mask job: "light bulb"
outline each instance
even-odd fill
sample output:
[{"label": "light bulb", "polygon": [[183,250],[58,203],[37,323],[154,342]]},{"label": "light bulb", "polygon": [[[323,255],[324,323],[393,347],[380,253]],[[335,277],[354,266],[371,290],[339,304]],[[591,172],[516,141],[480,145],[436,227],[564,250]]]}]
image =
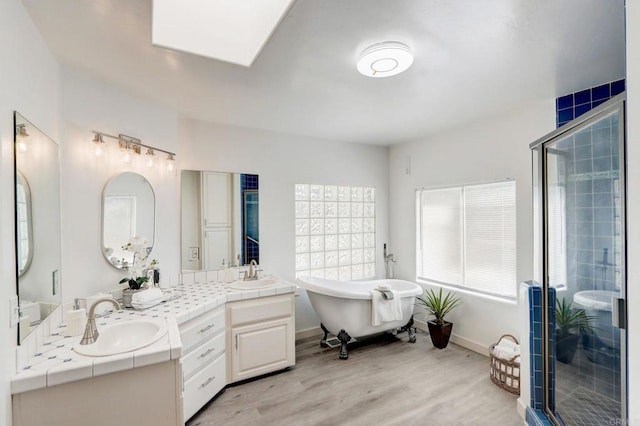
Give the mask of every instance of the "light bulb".
[{"label": "light bulb", "polygon": [[174,157],[173,154],[168,154],[167,161],[167,170],[169,173],[173,173],[175,169],[174,161]]},{"label": "light bulb", "polygon": [[149,148],[148,147],[146,154],[146,164],[149,169],[152,169],[154,166],[155,160],[154,162],[155,155],[153,149]]},{"label": "light bulb", "polygon": [[105,143],[101,134],[97,133],[94,134],[94,138],[92,141],[94,144],[94,154],[96,157],[100,157],[105,153],[104,144]]},{"label": "light bulb", "polygon": [[16,136],[16,149],[21,153],[25,153],[28,149],[27,140],[30,135],[27,133],[25,125],[18,125],[18,130]]}]

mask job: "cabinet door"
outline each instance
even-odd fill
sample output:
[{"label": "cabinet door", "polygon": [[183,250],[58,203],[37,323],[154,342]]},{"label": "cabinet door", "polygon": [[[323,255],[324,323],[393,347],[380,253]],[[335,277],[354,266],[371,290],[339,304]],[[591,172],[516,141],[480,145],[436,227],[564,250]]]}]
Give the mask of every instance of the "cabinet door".
[{"label": "cabinet door", "polygon": [[203,227],[232,227],[231,210],[233,201],[231,173],[203,172],[202,178],[203,222]]},{"label": "cabinet door", "polygon": [[204,236],[203,243],[204,250],[203,252],[204,268],[207,270],[220,268],[224,258],[226,266],[233,259],[231,247],[231,228],[208,228],[203,231]]},{"label": "cabinet door", "polygon": [[257,324],[232,328],[231,335],[231,341],[232,345],[230,353],[231,363],[231,381],[233,382],[272,372],[295,364],[295,358],[293,318],[289,317]]}]

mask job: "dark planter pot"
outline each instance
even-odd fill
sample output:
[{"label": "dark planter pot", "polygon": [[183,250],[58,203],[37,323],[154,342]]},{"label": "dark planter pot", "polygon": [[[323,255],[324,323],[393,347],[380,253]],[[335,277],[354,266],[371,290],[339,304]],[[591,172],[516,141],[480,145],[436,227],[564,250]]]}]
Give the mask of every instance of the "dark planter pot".
[{"label": "dark planter pot", "polygon": [[556,340],[556,360],[565,364],[571,363],[575,355],[580,337],[579,335],[570,333],[563,336],[557,335]]},{"label": "dark planter pot", "polygon": [[451,335],[453,324],[450,322],[445,321],[445,323],[441,325],[432,320],[427,322],[429,333],[433,346],[439,349],[443,349],[447,347]]}]

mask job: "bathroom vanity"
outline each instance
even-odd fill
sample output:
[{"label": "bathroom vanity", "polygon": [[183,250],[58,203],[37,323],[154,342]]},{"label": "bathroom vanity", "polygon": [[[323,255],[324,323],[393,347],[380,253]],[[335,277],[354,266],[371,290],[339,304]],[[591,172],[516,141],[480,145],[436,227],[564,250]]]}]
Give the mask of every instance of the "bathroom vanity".
[{"label": "bathroom vanity", "polygon": [[48,323],[34,332],[31,338],[18,348],[18,372],[12,381],[14,426],[41,425],[45,415],[48,425],[69,425],[80,424],[105,425],[125,421],[129,424],[180,425],[192,416],[228,384],[286,368],[295,364],[294,300],[296,286],[281,280],[266,288],[239,290],[217,281],[216,272],[183,273],[183,284],[176,289],[182,296],[143,311],[119,311],[99,319],[98,328],[114,323],[143,317],[166,318],[168,334],[154,344],[135,351],[102,357],[81,356],[71,349],[80,337],[63,337],[65,325],[61,313],[51,315]]}]

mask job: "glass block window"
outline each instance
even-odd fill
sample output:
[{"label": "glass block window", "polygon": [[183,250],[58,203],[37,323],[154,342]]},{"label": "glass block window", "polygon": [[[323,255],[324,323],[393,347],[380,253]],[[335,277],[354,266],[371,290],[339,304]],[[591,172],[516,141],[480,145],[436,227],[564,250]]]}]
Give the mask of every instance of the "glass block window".
[{"label": "glass block window", "polygon": [[375,277],[375,188],[328,185],[295,184],[295,263],[296,277],[307,276],[338,280],[354,280]]}]

